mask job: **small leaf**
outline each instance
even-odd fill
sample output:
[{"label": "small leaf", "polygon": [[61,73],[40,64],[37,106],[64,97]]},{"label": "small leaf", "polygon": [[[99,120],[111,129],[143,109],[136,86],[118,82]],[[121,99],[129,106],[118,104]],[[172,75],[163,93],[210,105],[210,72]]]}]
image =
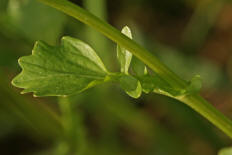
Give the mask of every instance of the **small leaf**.
[{"label": "small leaf", "polygon": [[201,88],[201,79],[199,75],[197,75],[194,77],[192,79],[189,83],[187,87],[184,89],[177,89],[170,86],[167,82],[163,80],[157,75],[156,76],[144,75],[145,76],[140,76],[139,79],[142,85],[143,91],[143,92],[148,93],[153,91],[153,92],[164,95],[169,96],[176,97],[181,96],[188,95],[199,92]]},{"label": "small leaf", "polygon": [[134,56],[131,63],[132,69],[137,76],[142,76],[147,74],[147,69],[144,63],[137,58],[135,57]]},{"label": "small leaf", "polygon": [[139,80],[138,80],[132,76],[128,75],[122,75],[119,80],[120,80],[120,85],[125,91],[128,95],[134,98],[138,98],[140,97],[142,92],[142,88]]},{"label": "small leaf", "polygon": [[180,94],[181,92],[178,90],[174,89],[165,81],[158,77],[158,75],[154,76],[146,75],[139,77],[139,79],[142,85],[143,91],[143,92],[148,93],[153,92],[164,95],[169,96],[176,96]]},{"label": "small leaf", "polygon": [[81,92],[100,83],[104,82],[108,78],[106,78],[108,73],[104,65],[101,60],[92,48],[88,45],[80,40],[69,37],[63,37],[61,42],[61,46],[56,47],[50,46],[43,42],[38,41],[35,45],[33,50],[32,55],[23,57],[19,59],[19,63],[22,69],[22,71],[18,76],[13,79],[12,84],[17,87],[25,89],[22,93],[34,92],[34,96],[61,96],[68,95]]},{"label": "small leaf", "polygon": [[[129,67],[131,62],[132,57],[132,53],[131,53],[123,47],[122,47],[118,45],[117,46],[117,57],[121,67],[121,72],[127,74],[128,74]],[[132,39],[132,34],[130,29],[128,29],[130,28],[126,26],[122,29],[122,33],[126,35],[127,36]]]},{"label": "small leaf", "polygon": [[229,148],[225,148],[219,151],[218,155],[232,155],[232,147],[227,147]]}]

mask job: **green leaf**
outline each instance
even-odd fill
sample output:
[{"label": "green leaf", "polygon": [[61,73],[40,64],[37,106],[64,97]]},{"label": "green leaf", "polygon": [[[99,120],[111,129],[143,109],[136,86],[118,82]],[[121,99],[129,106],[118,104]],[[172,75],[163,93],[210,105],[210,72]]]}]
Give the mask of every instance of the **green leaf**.
[{"label": "green leaf", "polygon": [[143,92],[148,93],[153,92],[164,95],[169,96],[177,96],[181,93],[180,90],[177,90],[173,88],[165,81],[160,78],[159,77],[158,75],[154,76],[149,75],[145,75],[140,77],[139,78],[139,79],[142,85],[143,91]]},{"label": "green leaf", "polygon": [[201,88],[201,79],[199,75],[197,75],[194,77],[192,79],[189,83],[187,87],[184,89],[177,89],[170,86],[167,82],[162,79],[157,75],[156,76],[144,75],[145,76],[140,76],[139,79],[142,85],[143,91],[143,92],[147,93],[152,92],[168,96],[175,97],[181,96],[188,95],[199,92]]},{"label": "green leaf", "polygon": [[[122,47],[119,45],[117,45],[117,57],[121,67],[121,72],[127,74],[128,74],[128,72],[130,65],[132,57],[132,53],[131,53],[123,47]],[[127,36],[132,39],[132,34],[130,29],[128,29],[130,28],[126,26],[122,29],[122,33],[126,35]]]},{"label": "green leaf", "polygon": [[134,98],[138,98],[140,97],[142,92],[142,88],[139,80],[138,80],[132,76],[128,75],[121,75],[120,80],[119,78],[120,84],[120,85],[128,95]]},{"label": "green leaf", "polygon": [[131,64],[132,69],[136,75],[137,76],[142,76],[147,74],[147,69],[144,63],[137,58],[135,57],[133,57]]},{"label": "green leaf", "polygon": [[9,0],[8,11],[8,13],[10,21],[17,31],[27,39],[34,41],[39,40],[43,40],[47,42],[52,44],[56,43],[57,40],[61,33],[64,26],[66,20],[66,16],[60,12],[52,8],[47,6],[40,3],[35,0]]},{"label": "green leaf", "polygon": [[19,59],[19,63],[22,69],[22,71],[12,82],[13,85],[20,88],[24,88],[24,91],[22,93],[34,92],[34,96],[61,96],[68,95],[81,92],[100,83],[104,82],[107,78],[108,72],[105,67],[101,60],[92,48],[88,45],[80,40],[69,37],[63,37],[61,42],[61,46],[56,47],[50,46],[43,42],[37,41],[32,52],[32,55],[23,57]]},{"label": "green leaf", "polygon": [[229,148],[225,148],[219,151],[218,155],[232,155],[232,147],[227,147]]}]

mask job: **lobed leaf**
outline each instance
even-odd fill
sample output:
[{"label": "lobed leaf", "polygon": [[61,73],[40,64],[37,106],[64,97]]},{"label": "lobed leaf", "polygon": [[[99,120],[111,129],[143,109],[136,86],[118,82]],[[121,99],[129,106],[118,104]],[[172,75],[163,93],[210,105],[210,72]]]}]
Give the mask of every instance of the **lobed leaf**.
[{"label": "lobed leaf", "polygon": [[23,57],[19,59],[19,63],[22,69],[21,73],[13,79],[12,84],[17,87],[24,88],[22,93],[26,93],[33,92],[35,96],[61,96],[68,95],[81,92],[100,83],[104,82],[107,78],[108,72],[105,67],[101,60],[92,48],[88,45],[80,40],[69,37],[63,37],[61,41],[61,46],[55,47],[49,45],[41,41],[37,41],[32,52],[32,55]]}]

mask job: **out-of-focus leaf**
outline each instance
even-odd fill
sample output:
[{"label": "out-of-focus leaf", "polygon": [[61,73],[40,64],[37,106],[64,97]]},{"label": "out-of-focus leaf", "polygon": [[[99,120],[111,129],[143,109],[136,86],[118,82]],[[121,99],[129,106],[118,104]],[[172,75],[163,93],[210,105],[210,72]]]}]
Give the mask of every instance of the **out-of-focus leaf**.
[{"label": "out-of-focus leaf", "polygon": [[24,91],[22,93],[34,92],[34,96],[60,96],[69,95],[75,93],[81,92],[100,83],[104,81],[107,76],[107,71],[104,65],[101,60],[95,52],[90,46],[79,40],[69,37],[63,37],[62,39],[61,46],[55,47],[50,46],[43,42],[37,42],[32,52],[32,55],[23,57],[19,59],[19,63],[22,68],[22,72],[12,81],[13,85],[20,88],[24,88]]},{"label": "out-of-focus leaf", "polygon": [[199,58],[182,54],[181,53],[181,52],[173,48],[166,46],[163,45],[156,42],[154,47],[154,42],[151,42],[152,48],[156,51],[158,51],[156,53],[162,61],[163,62],[172,70],[179,75],[185,79],[190,79],[195,75],[200,75],[204,84],[204,88],[213,88],[221,86],[225,81],[226,77],[224,76],[223,72],[220,67],[215,64],[211,61],[207,59]]},{"label": "out-of-focus leaf", "polygon": [[227,2],[223,0],[221,1],[199,1],[193,14],[183,34],[183,47],[189,52],[194,52],[201,48],[203,44],[206,40],[208,35],[209,35],[210,31],[218,19],[218,17],[220,13],[223,8],[227,3]]},{"label": "out-of-focus leaf", "polygon": [[225,148],[219,151],[218,155],[232,155],[232,147],[228,147],[230,148]]},{"label": "out-of-focus leaf", "polygon": [[65,20],[65,15],[64,15],[58,11],[50,7],[44,5],[40,3],[35,0],[9,0],[8,12],[10,19],[11,22],[20,33],[30,40],[34,41],[37,40],[43,40],[49,43],[53,43],[54,44],[59,36],[63,27]]},{"label": "out-of-focus leaf", "polygon": [[6,7],[7,9],[7,4],[8,0],[1,0],[0,3],[0,12],[3,11],[5,11]]},{"label": "out-of-focus leaf", "polygon": [[120,84],[121,86],[125,91],[128,95],[134,98],[138,98],[140,97],[142,92],[142,88],[139,80],[138,80],[132,76],[126,75],[122,75],[120,78]]},{"label": "out-of-focus leaf", "polygon": [[[130,65],[132,57],[132,53],[131,53],[125,49],[125,48],[118,45],[117,46],[117,57],[121,67],[121,72],[127,74],[128,74],[128,72]],[[127,36],[132,39],[132,35],[131,31],[129,27],[125,26],[122,30],[122,33],[126,35]]]}]

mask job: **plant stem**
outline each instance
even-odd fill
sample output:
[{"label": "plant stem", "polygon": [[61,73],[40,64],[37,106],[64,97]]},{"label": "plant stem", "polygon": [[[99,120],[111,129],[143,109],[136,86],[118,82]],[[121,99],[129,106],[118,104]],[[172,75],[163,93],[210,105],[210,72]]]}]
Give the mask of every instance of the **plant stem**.
[{"label": "plant stem", "polygon": [[71,103],[70,104],[69,99],[66,97],[58,97],[59,108],[61,112],[62,116],[62,122],[64,129],[65,130],[69,130],[72,123],[72,118]]},{"label": "plant stem", "polygon": [[[65,13],[77,19],[95,29],[103,34],[107,37],[121,46],[125,48],[142,61],[162,78],[169,83],[172,87],[177,88],[185,88],[187,84],[186,85],[186,81],[183,80],[173,72],[169,69],[155,56],[149,52],[144,48],[129,38],[124,35],[119,31],[115,28],[100,19],[89,12],[70,2],[66,0],[38,0]],[[218,111],[211,105],[201,97],[198,95],[189,95],[184,97],[177,99],[185,103],[195,110],[199,113],[206,118],[230,137],[232,138],[232,121]]]},{"label": "plant stem", "polygon": [[186,104],[196,111],[209,120],[209,121],[220,129],[227,135],[231,138],[232,138],[232,121],[220,112],[213,106],[209,103],[203,98],[199,95],[195,94],[196,95],[190,95],[178,100]]},{"label": "plant stem", "polygon": [[85,134],[82,119],[83,116],[81,111],[78,111],[78,118],[74,110],[74,106],[73,105],[71,101],[70,103],[70,98],[66,97],[58,97],[58,101],[60,110],[61,111],[63,127],[64,131],[64,145],[65,143],[67,147],[68,145],[68,149],[63,152],[63,154],[74,154],[72,153],[81,154],[85,154],[85,143],[86,145]]},{"label": "plant stem", "polygon": [[62,154],[64,154],[71,153],[72,149],[71,150],[72,144],[71,146],[72,139],[71,141],[72,137],[72,133],[71,132],[74,121],[73,123],[73,120],[71,106],[71,104],[68,98],[66,97],[58,97],[58,100],[59,108],[61,112],[62,123],[64,132],[64,140],[65,144],[68,144],[66,145],[70,147]]}]

